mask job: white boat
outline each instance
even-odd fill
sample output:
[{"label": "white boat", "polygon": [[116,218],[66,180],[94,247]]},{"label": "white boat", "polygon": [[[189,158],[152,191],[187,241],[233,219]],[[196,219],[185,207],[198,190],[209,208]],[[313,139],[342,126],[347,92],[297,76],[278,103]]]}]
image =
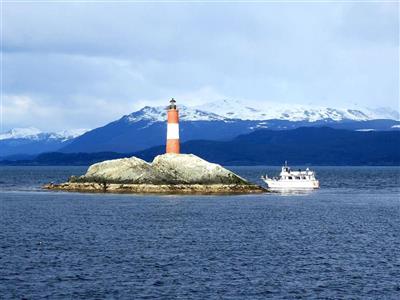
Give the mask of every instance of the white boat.
[{"label": "white boat", "polygon": [[273,189],[319,189],[319,182],[316,178],[315,172],[308,168],[304,171],[300,170],[294,171],[288,166],[286,161],[285,164],[282,168],[281,173],[280,171],[279,177],[270,178],[266,175],[260,178],[266,183],[268,188]]}]

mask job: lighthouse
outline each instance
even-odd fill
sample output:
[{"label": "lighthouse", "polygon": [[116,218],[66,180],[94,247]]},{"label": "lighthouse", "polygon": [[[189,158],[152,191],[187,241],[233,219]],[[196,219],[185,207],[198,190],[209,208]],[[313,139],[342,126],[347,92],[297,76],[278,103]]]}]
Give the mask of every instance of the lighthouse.
[{"label": "lighthouse", "polygon": [[174,153],[178,154],[180,153],[179,130],[179,113],[176,106],[176,102],[173,97],[170,101],[170,105],[168,106],[167,115],[167,134],[166,153]]}]

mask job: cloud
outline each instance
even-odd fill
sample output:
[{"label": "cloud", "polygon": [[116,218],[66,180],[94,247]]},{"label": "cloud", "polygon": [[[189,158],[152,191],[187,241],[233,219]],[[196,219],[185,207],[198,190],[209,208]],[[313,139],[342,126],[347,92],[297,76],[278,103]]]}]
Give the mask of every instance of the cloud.
[{"label": "cloud", "polygon": [[18,127],[16,126],[26,127],[30,126],[33,119],[35,119],[41,122],[49,122],[45,119],[51,117],[54,112],[53,110],[42,106],[36,101],[27,95],[7,95],[3,95],[3,122],[7,124],[11,124],[12,127]]},{"label": "cloud", "polygon": [[[145,105],[160,105],[172,97],[180,98],[188,105],[225,98],[243,99],[252,102],[278,101],[288,103],[314,103],[320,105],[346,106],[349,102],[367,106],[398,106],[399,92],[398,88],[399,77],[398,4],[388,3],[337,3],[280,4],[276,3],[161,3],[65,3],[3,3],[4,26],[3,55],[4,93],[21,101],[27,97],[37,106],[36,115],[46,115],[47,122],[43,122],[43,129],[99,126]],[[28,114],[24,118],[13,110],[17,104],[7,99],[5,121],[7,127],[23,124],[39,127],[40,120]]]},{"label": "cloud", "polygon": [[112,121],[124,114],[126,110],[126,106],[119,103],[113,103],[111,99],[92,98],[75,96],[75,104],[69,104],[67,100],[64,106],[57,102],[53,102],[45,97],[41,96],[37,97],[33,96],[18,94],[8,94],[3,96],[3,126],[4,130],[16,127],[28,127],[33,124],[40,129],[45,129],[53,131],[70,130],[78,127],[77,124],[82,125],[82,128],[94,128],[102,125],[106,122]]}]

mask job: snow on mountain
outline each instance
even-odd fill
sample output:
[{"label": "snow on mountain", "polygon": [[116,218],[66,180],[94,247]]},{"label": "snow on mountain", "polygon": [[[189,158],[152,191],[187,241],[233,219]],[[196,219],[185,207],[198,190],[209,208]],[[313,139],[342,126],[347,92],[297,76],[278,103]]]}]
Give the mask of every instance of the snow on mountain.
[{"label": "snow on mountain", "polygon": [[51,137],[58,138],[64,140],[69,140],[77,137],[80,136],[89,131],[89,129],[80,129],[82,128],[78,129],[66,130],[50,134]]},{"label": "snow on mountain", "polygon": [[[235,100],[222,100],[204,104],[199,106],[189,107],[178,104],[180,120],[185,121],[223,121],[228,122],[234,119],[259,121],[274,120],[300,121],[313,122],[330,119],[336,121],[350,120],[357,121],[364,121],[380,119],[400,120],[399,112],[389,108],[344,109],[340,109],[307,105],[297,105],[268,102],[257,108],[250,106],[243,102]],[[68,130],[57,132],[47,133],[33,127],[27,128],[15,128],[5,133],[0,134],[0,140],[13,139],[28,139],[36,141],[50,139],[64,141],[70,140],[80,136],[89,130],[83,129]],[[166,122],[166,106],[159,106],[155,107],[145,106],[145,107],[120,119],[129,123],[135,123],[141,121],[146,121],[148,126],[156,122]],[[256,128],[268,128],[265,124],[259,123]]]},{"label": "snow on mountain", "polygon": [[[305,121],[314,122],[319,120],[330,119],[335,121],[350,120],[354,120],[361,121],[373,119],[373,117],[359,110],[351,109],[338,109],[300,105],[289,105],[269,103],[264,105],[262,109],[252,107],[236,100],[222,100],[193,107],[189,107],[178,104],[180,115],[180,120],[185,121],[212,121],[221,120],[226,121],[234,119],[249,120],[269,120],[273,119],[293,121]],[[159,122],[164,122],[166,119],[166,107],[162,106],[152,107],[147,106],[140,110],[123,117],[129,123],[142,121]]]},{"label": "snow on mountain", "polygon": [[306,121],[313,122],[326,119],[330,119],[336,121],[348,120],[361,121],[376,119],[390,119],[399,120],[399,113],[389,108],[367,109],[331,108],[327,107],[306,105],[301,105],[274,103],[271,102],[263,104],[259,107],[252,107],[242,102],[235,100],[222,100],[201,105],[194,108],[208,112],[212,112],[221,116],[228,118],[247,120],[269,120],[273,119],[293,121]]},{"label": "snow on mountain", "polygon": [[[167,117],[166,106],[162,106],[152,107],[146,106],[140,110],[123,117],[122,119],[124,119],[130,123],[142,121],[159,122],[165,122]],[[187,107],[183,105],[178,105],[179,111],[179,117],[181,121],[208,121],[225,120],[226,118],[215,113],[202,111],[195,108]]]},{"label": "snow on mountain", "polygon": [[373,119],[385,119],[400,120],[400,115],[399,111],[397,111],[391,108],[386,107],[383,107],[379,108],[366,108],[366,110],[369,116]]},{"label": "snow on mountain", "polygon": [[15,139],[25,139],[38,141],[42,140],[51,139],[55,139],[63,141],[69,140],[78,136],[79,136],[88,131],[88,129],[82,129],[66,130],[59,132],[49,132],[51,133],[41,131],[41,130],[34,127],[28,127],[26,128],[14,128],[7,132],[0,134],[0,140]]},{"label": "snow on mountain", "polygon": [[[260,107],[253,107],[237,100],[221,100],[193,107],[189,107],[177,104],[180,111],[180,120],[185,121],[212,121],[221,120],[226,121],[234,119],[247,120],[272,120],[303,121],[314,122],[322,120],[344,121],[342,120],[364,121],[376,119],[384,119],[399,120],[400,116],[398,112],[389,108],[378,108],[374,109],[368,108],[363,109],[335,108],[307,105],[299,105],[276,103],[269,102],[261,105]],[[159,122],[164,122],[166,119],[166,106],[151,107],[147,106],[140,110],[123,117],[129,123],[142,121]]]},{"label": "snow on mountain", "polygon": [[36,128],[32,127],[29,127],[25,128],[15,128],[10,130],[10,131],[3,133],[0,134],[0,140],[9,139],[38,139],[38,137],[42,132],[42,131]]}]

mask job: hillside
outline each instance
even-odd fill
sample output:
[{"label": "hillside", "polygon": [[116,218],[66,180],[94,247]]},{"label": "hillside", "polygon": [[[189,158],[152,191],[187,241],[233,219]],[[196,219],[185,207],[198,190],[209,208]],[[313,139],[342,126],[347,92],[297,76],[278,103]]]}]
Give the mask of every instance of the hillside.
[{"label": "hillside", "polygon": [[[179,105],[181,142],[196,140],[228,141],[240,135],[250,133],[260,129],[287,130],[303,127],[316,127],[327,126],[334,128],[365,131],[370,130],[381,131],[400,130],[399,113],[388,108],[370,109],[365,108],[361,109],[322,107],[306,105],[287,105],[279,103],[264,103],[262,108],[249,106],[247,103],[233,100],[221,100],[194,107]],[[66,131],[57,133],[43,132],[35,128],[17,128],[0,135],[0,159],[13,159],[26,157],[43,152],[56,151],[67,153],[89,152],[113,152],[124,153],[141,151],[159,145],[165,141],[166,135],[166,106],[146,106],[139,110],[124,116],[119,119],[89,131],[83,130]]]},{"label": "hillside", "polygon": [[[223,142],[200,140],[187,142],[182,145],[182,151],[186,153],[193,153],[207,160],[227,165],[280,165],[286,160],[293,164],[334,165],[400,165],[400,132],[392,131],[382,132],[366,131],[354,131],[334,129],[326,127],[305,127],[292,130],[275,131],[271,130],[259,130],[249,134],[240,136],[230,141]],[[148,159],[164,151],[163,147],[156,147],[136,154],[137,156]]]},{"label": "hillside", "polygon": [[[183,153],[192,153],[212,162],[228,165],[281,165],[286,159],[293,165],[307,164],[318,165],[400,165],[400,131],[355,131],[334,129],[326,127],[305,127],[292,130],[283,130],[279,131],[269,130],[260,130],[237,137],[229,141],[196,140],[182,143],[181,148]],[[69,154],[61,153],[48,153],[42,154],[32,161],[20,161],[15,164],[59,165],[63,164],[68,165],[72,164],[85,165],[104,160],[123,157],[136,156],[150,162],[155,156],[165,152],[165,146],[158,146],[134,153],[73,153]]]},{"label": "hillside", "polygon": [[44,152],[56,151],[69,144],[75,138],[87,131],[84,129],[73,130],[69,131],[67,130],[60,132],[45,132],[33,127],[26,128],[15,128],[4,133],[0,134],[0,157],[17,158],[21,158],[26,157]]},{"label": "hillside", "polygon": [[[228,118],[231,106],[227,105],[227,111],[224,112],[224,116],[198,109],[180,106],[180,137],[182,142],[202,139],[220,141],[226,141],[234,138],[242,134],[247,134],[260,129],[285,130],[308,126],[328,126],[334,128],[357,130],[398,130],[399,121],[386,119],[372,119],[364,114],[352,110],[351,112],[332,109],[327,109],[315,111],[309,110],[303,111],[303,117],[299,117],[300,111],[295,112],[297,117],[293,117],[288,110],[284,115],[276,115],[276,119],[257,120],[263,116],[258,110],[246,106],[236,114]],[[136,152],[158,145],[166,140],[166,112],[165,107],[144,107],[143,109],[125,116],[104,126],[88,132],[74,139],[67,145],[59,149],[60,152],[70,153],[77,152],[110,152]],[[210,109],[216,106],[205,107],[201,109]],[[264,118],[274,116],[265,114]]]}]

